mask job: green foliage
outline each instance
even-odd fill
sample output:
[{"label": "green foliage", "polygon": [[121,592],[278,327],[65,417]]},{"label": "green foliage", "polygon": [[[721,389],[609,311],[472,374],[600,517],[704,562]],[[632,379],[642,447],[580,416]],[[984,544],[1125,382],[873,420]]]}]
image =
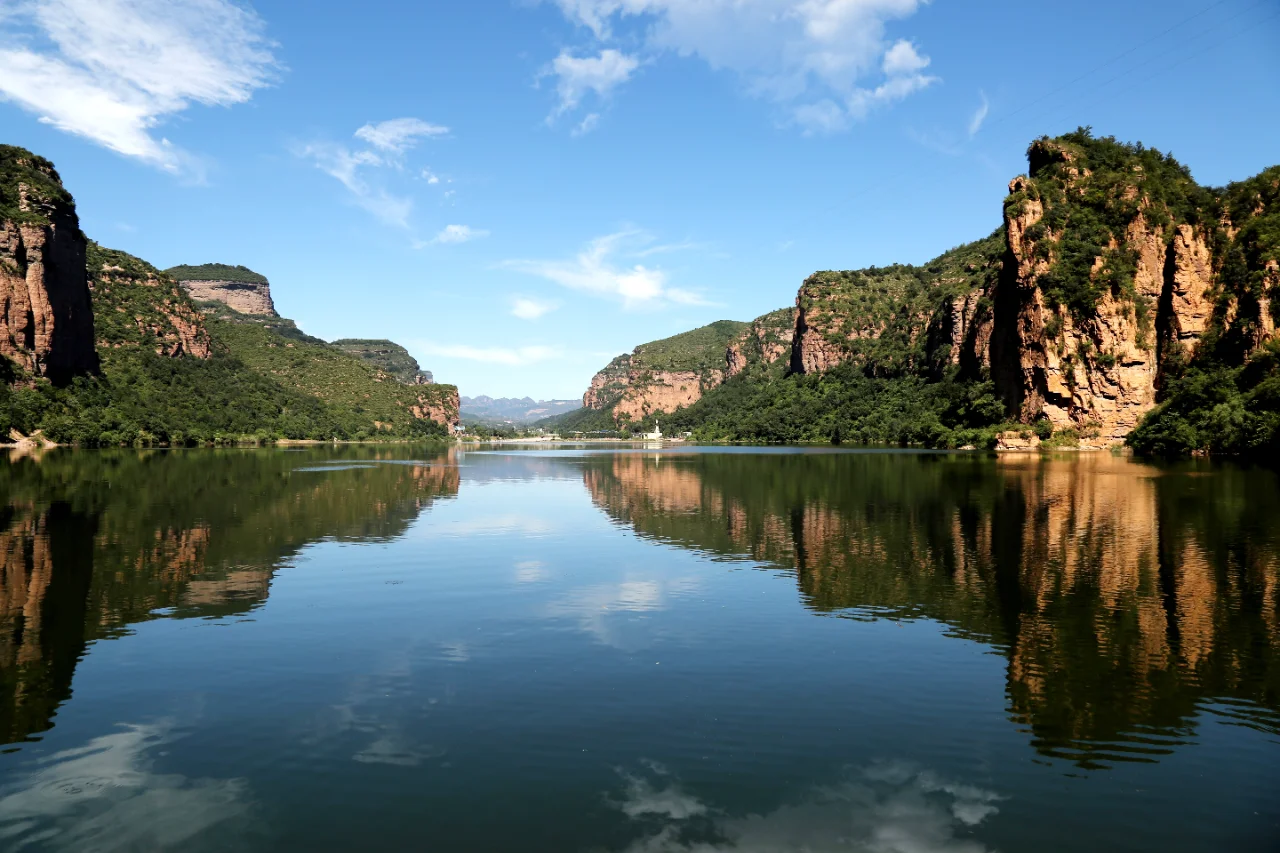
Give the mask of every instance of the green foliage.
[{"label": "green foliage", "polygon": [[644,344],[636,348],[630,359],[632,368],[659,371],[701,371],[724,368],[726,348],[748,327],[746,322],[723,320],[672,337]]},{"label": "green foliage", "polygon": [[[204,316],[171,277],[136,257],[90,242],[87,253],[102,375],[76,378],[68,387],[56,388],[39,378],[22,375],[15,364],[5,362],[0,390],[0,430],[17,429],[27,435],[39,428],[53,441],[89,446],[199,445],[298,439],[439,438],[449,434],[445,426],[413,416],[412,406],[451,407],[452,386],[404,386],[360,360],[298,331],[290,321],[274,318],[270,325]],[[208,343],[209,359],[196,358],[177,344],[183,339]]]},{"label": "green foliage", "polygon": [[[62,213],[75,215],[75,205],[71,195],[62,185],[60,177],[51,162],[22,148],[10,145],[0,145],[0,221],[9,221],[26,224],[49,224],[51,215]],[[28,210],[21,210],[19,184],[27,186]]]},{"label": "green foliage", "polygon": [[[1141,214],[1149,225],[1161,229],[1167,240],[1172,238],[1174,225],[1214,222],[1215,193],[1196,184],[1187,168],[1168,155],[1139,144],[1120,143],[1113,137],[1095,138],[1089,127],[1055,138],[1041,137],[1028,148],[1030,175],[1028,188],[1005,199],[1006,213],[1020,215],[1027,199],[1039,200],[1045,209],[1042,219],[1028,229],[1027,237],[1036,242],[1037,257],[1052,261],[1049,271],[1038,280],[1051,308],[1063,305],[1079,320],[1093,316],[1098,301],[1107,294],[1133,302],[1137,299],[1134,282],[1138,256],[1125,245],[1127,229]],[[1099,258],[1103,264],[1094,271]]]},{"label": "green foliage", "polygon": [[[792,375],[781,381],[756,382],[747,377],[735,377],[684,410],[660,417],[667,432],[692,431],[697,439],[772,443],[789,442],[824,442],[932,447],[993,446],[1005,415],[990,382],[961,382],[949,377],[937,382],[914,376],[890,378],[866,376],[856,365],[846,364],[819,375]],[[647,418],[642,427],[651,428]]]},{"label": "green foliage", "polygon": [[1156,456],[1175,457],[1200,452],[1242,454],[1273,460],[1280,459],[1280,340],[1272,339],[1242,366],[1234,368],[1218,365],[1192,366],[1170,383],[1165,402],[1150,413],[1128,437],[1127,443],[1140,453]]},{"label": "green foliage", "polygon": [[985,238],[953,249],[922,266],[897,265],[850,271],[822,271],[811,276],[801,289],[799,306],[805,313],[809,327],[822,330],[827,342],[870,376],[891,377],[913,374],[938,376],[952,354],[942,349],[940,335],[930,334],[950,320],[949,307],[952,301],[994,281],[1005,244],[1003,228]]},{"label": "green foliage", "polygon": [[268,278],[241,265],[230,265],[215,263],[209,263],[200,265],[178,265],[165,270],[168,275],[178,281],[227,281],[247,283],[268,284]]},{"label": "green foliage", "polygon": [[403,384],[414,384],[420,377],[429,382],[432,378],[431,374],[422,371],[418,363],[405,348],[389,340],[383,339],[342,339],[333,341],[330,345],[348,354],[363,359],[376,369],[384,372]]}]

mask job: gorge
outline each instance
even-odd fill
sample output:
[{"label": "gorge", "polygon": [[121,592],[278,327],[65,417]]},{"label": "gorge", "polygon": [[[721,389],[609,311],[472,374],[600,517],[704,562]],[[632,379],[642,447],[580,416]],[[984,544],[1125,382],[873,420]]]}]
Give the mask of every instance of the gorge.
[{"label": "gorge", "polygon": [[[636,348],[597,373],[583,399],[585,411],[567,423],[599,429],[647,425],[660,413],[705,437],[747,440],[840,440],[846,438],[944,446],[996,442],[1010,430],[1087,449],[1128,443],[1153,452],[1187,452],[1211,447],[1234,453],[1280,447],[1280,410],[1273,387],[1280,383],[1280,355],[1275,334],[1280,292],[1280,166],[1216,191],[1197,185],[1186,167],[1156,150],[1081,131],[1036,141],[1028,148],[1028,173],[1011,181],[1000,228],[984,239],[954,249],[920,266],[897,265],[811,275],[801,286],[792,309],[780,309],[747,324],[726,321]],[[925,420],[923,428],[899,428],[853,412],[863,400],[887,395],[908,400],[868,404],[888,421]],[[1208,423],[1208,411],[1221,402],[1240,413],[1229,439]],[[1206,374],[1214,374],[1229,399],[1202,400]],[[794,424],[796,408],[809,410]]]}]

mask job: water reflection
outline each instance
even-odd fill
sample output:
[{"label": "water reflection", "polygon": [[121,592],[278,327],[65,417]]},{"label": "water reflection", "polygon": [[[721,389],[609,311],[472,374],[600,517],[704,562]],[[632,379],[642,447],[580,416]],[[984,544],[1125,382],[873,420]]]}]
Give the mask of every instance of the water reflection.
[{"label": "water reflection", "polygon": [[132,624],[159,617],[224,617],[248,612],[266,599],[274,574],[308,544],[320,540],[389,541],[402,535],[412,521],[437,498],[458,494],[459,468],[448,454],[406,464],[402,456],[364,447],[338,451],[178,453],[47,453],[0,467],[0,744],[21,741],[50,728],[56,708],[70,696],[73,671],[89,642],[119,635]]},{"label": "water reflection", "polygon": [[999,811],[1000,795],[974,785],[956,782],[905,762],[882,762],[852,773],[843,783],[810,791],[799,803],[785,805],[765,814],[729,817],[691,795],[661,764],[646,762],[638,772],[621,771],[625,790],[614,805],[644,828],[645,835],[625,848],[628,853],[708,853],[731,850],[746,853],[817,853],[840,850],[859,850],[880,853],[986,853],[990,848],[966,835]]},{"label": "water reflection", "polygon": [[994,644],[1007,656],[1008,709],[1042,754],[1095,768],[1117,761],[1152,761],[1193,736],[1206,713],[1280,734],[1280,551],[1274,519],[1280,515],[1276,477],[1266,471],[1158,469],[1102,454],[1068,458],[1003,457],[997,462],[974,457],[870,454],[803,454],[776,456],[713,454],[663,456],[624,454],[583,460],[583,479],[598,506],[642,535],[727,558],[745,558],[793,571],[806,606],[821,613],[859,619],[924,617],[945,622],[955,634]]}]

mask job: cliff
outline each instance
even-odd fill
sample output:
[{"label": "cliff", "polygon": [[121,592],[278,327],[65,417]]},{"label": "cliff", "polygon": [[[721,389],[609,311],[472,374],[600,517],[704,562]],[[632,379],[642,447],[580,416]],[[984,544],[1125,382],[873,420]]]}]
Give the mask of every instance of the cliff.
[{"label": "cliff", "polygon": [[611,411],[615,421],[639,421],[652,414],[670,412],[696,402],[707,391],[723,382],[727,374],[726,353],[730,344],[747,329],[748,324],[726,320],[713,323],[695,330],[636,347],[632,353],[619,356],[596,375],[583,399],[584,408]]},{"label": "cliff", "polygon": [[12,360],[22,370],[63,385],[76,375],[97,372],[98,360],[94,345],[93,317],[85,271],[86,240],[80,229],[74,202],[51,163],[20,148],[0,144],[0,354]]},{"label": "cliff", "polygon": [[[23,441],[39,432],[54,442],[90,445],[192,445],[253,440],[292,439],[443,438],[458,421],[459,398],[455,387],[399,382],[391,362],[381,365],[308,336],[274,312],[266,278],[245,268],[216,265],[172,268],[188,286],[137,257],[87,241],[79,229],[74,202],[50,163],[21,149],[0,145],[0,353],[6,381],[0,382],[0,434]],[[407,361],[411,383],[427,381],[403,348],[384,342]],[[198,306],[192,295],[214,298]]]},{"label": "cliff", "polygon": [[[699,393],[671,393],[671,380],[644,383],[633,356],[619,358],[597,376],[583,402],[633,417],[685,407],[673,425],[712,437],[746,440],[865,440],[952,446],[992,441],[1001,424],[1018,423],[1061,446],[1107,447],[1129,440],[1141,424],[1162,422],[1130,443],[1161,453],[1213,448],[1241,453],[1280,444],[1280,397],[1270,388],[1280,382],[1280,344],[1275,343],[1280,298],[1280,166],[1220,190],[1200,187],[1185,166],[1156,150],[1081,131],[1035,141],[1028,150],[1029,172],[1012,180],[998,230],[924,264],[817,272],[801,284],[788,334],[785,313],[766,314],[727,349],[724,371],[700,376]],[[753,358],[773,371],[748,370]]]},{"label": "cliff", "polygon": [[410,385],[421,385],[432,384],[434,380],[432,372],[422,371],[418,363],[405,348],[389,340],[381,339],[342,339],[331,342],[331,345],[349,354],[360,358],[390,375],[403,384]]},{"label": "cliff", "polygon": [[212,340],[201,313],[172,278],[143,261],[126,253],[90,243],[87,254],[87,263],[93,302],[97,313],[97,347],[104,352],[124,348],[141,348],[167,358],[191,357],[202,359],[210,357]]},{"label": "cliff", "polygon": [[195,301],[202,302],[219,302],[239,313],[249,315],[278,316],[271,296],[269,283],[266,277],[245,267],[220,264],[206,264],[197,266],[183,265],[166,270]]}]

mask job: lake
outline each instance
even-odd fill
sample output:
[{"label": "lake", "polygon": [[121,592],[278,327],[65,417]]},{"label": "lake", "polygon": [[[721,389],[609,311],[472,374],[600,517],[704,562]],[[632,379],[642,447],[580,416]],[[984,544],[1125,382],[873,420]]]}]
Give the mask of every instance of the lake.
[{"label": "lake", "polygon": [[62,450],[0,462],[0,742],[0,849],[8,850],[869,851],[1280,851],[1280,482],[1274,472],[1198,462],[1160,468],[1105,454],[1047,456],[744,448],[460,449],[355,446],[299,449],[87,452]]}]

